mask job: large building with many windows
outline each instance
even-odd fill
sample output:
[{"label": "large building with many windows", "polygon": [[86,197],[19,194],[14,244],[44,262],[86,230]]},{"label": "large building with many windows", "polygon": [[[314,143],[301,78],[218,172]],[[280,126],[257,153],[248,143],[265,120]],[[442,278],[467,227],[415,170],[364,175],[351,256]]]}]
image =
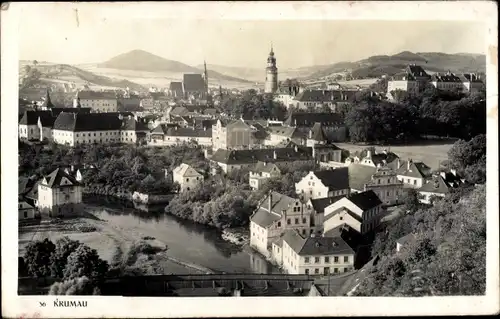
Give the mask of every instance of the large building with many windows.
[{"label": "large building with many windows", "polygon": [[74,100],[74,107],[77,108],[78,107],[91,108],[93,112],[97,113],[114,112],[118,112],[118,99],[116,93],[112,92],[102,91],[95,91],[85,90],[78,92]]}]

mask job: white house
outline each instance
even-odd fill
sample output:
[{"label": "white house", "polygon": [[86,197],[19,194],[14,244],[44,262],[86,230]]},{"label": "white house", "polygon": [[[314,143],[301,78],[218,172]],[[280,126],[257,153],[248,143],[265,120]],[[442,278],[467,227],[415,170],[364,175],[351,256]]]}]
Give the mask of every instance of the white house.
[{"label": "white house", "polygon": [[423,162],[415,162],[411,159],[404,161],[397,159],[395,167],[397,176],[397,179],[403,182],[404,186],[414,188],[418,188],[422,187],[425,183],[432,175],[432,169]]},{"label": "white house", "polygon": [[295,184],[296,193],[303,196],[304,199],[314,199],[338,196],[341,195],[347,195],[350,193],[349,178],[349,172],[347,167],[338,168],[329,170],[317,171],[310,171],[302,180]]},{"label": "white house", "polygon": [[420,202],[426,204],[432,204],[432,197],[442,198],[449,193],[452,188],[458,187],[466,182],[466,181],[457,174],[456,170],[451,169],[450,172],[441,172],[431,178],[420,188],[418,190],[420,198]]},{"label": "white house", "polygon": [[91,108],[93,112],[99,113],[106,112],[118,112],[118,99],[115,92],[109,92],[101,91],[103,92],[95,91],[85,90],[78,92],[74,100],[74,107],[78,107]]},{"label": "white house", "polygon": [[150,140],[148,141],[148,145],[153,146],[168,146],[177,145],[185,143],[196,143],[199,145],[207,148],[212,146],[212,133],[210,129],[205,128],[184,128],[176,126],[170,127],[165,124],[161,124],[151,131],[150,136]]},{"label": "white house", "polygon": [[273,163],[261,162],[259,161],[249,172],[249,182],[250,186],[253,190],[257,190],[262,187],[262,186],[267,180],[281,176],[281,171],[277,165]]},{"label": "white house", "polygon": [[376,228],[379,224],[382,217],[382,202],[372,190],[364,192],[352,194],[339,200],[328,206],[324,210],[324,221],[323,226],[325,235],[329,231],[343,224],[346,224],[360,233],[364,234]]},{"label": "white house", "polygon": [[193,189],[204,182],[204,176],[197,171],[188,164],[183,163],[177,167],[173,171],[173,181],[180,185],[180,191],[188,191]]},{"label": "white house", "polygon": [[36,214],[36,209],[35,205],[32,200],[29,199],[23,196],[19,196],[18,199],[18,220],[34,219]]},{"label": "white house", "polygon": [[272,259],[277,260],[281,257],[281,263],[279,263],[288,274],[324,275],[335,274],[348,272],[354,269],[354,257],[355,253],[349,245],[340,237],[327,237],[305,236],[294,230],[289,230],[284,235],[279,245],[272,245],[277,248],[281,245],[281,252],[276,249],[277,255]]},{"label": "white house", "polygon": [[82,196],[82,186],[74,177],[68,174],[62,169],[58,168],[41,180],[38,185],[38,207],[41,213],[52,217],[57,216],[62,216],[77,215],[81,208]]}]

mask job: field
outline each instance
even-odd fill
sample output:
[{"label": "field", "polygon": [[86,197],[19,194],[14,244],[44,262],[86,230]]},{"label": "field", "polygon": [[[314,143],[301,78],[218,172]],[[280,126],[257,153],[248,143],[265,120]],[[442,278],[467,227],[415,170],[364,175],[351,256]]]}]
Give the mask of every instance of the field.
[{"label": "field", "polygon": [[439,167],[439,163],[447,160],[447,152],[452,146],[455,140],[445,141],[426,141],[413,145],[403,145],[405,146],[398,145],[390,146],[368,145],[341,143],[335,143],[339,147],[348,150],[351,152],[361,151],[367,147],[374,146],[377,152],[381,152],[385,149],[394,153],[404,160],[411,158],[415,161],[422,161],[433,169],[437,169]]}]

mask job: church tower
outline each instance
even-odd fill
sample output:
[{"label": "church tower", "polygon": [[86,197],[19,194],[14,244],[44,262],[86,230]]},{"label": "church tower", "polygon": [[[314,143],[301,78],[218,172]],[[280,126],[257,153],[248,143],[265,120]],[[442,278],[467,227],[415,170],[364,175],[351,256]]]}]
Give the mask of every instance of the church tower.
[{"label": "church tower", "polygon": [[203,76],[205,84],[205,92],[208,96],[208,75],[206,61],[204,61],[204,72]]},{"label": "church tower", "polygon": [[267,60],[266,75],[265,87],[264,91],[265,93],[269,93],[271,94],[276,92],[278,87],[278,70],[276,66],[276,58],[274,57],[274,53],[272,45],[271,46],[271,50],[270,52]]}]

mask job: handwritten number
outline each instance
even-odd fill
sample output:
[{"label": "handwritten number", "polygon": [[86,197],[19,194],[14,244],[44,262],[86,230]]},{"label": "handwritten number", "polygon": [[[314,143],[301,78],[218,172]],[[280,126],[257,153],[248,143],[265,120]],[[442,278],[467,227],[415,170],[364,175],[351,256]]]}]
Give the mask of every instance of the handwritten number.
[{"label": "handwritten number", "polygon": [[45,307],[46,305],[46,303],[44,302],[39,302],[39,303],[41,307]]}]

